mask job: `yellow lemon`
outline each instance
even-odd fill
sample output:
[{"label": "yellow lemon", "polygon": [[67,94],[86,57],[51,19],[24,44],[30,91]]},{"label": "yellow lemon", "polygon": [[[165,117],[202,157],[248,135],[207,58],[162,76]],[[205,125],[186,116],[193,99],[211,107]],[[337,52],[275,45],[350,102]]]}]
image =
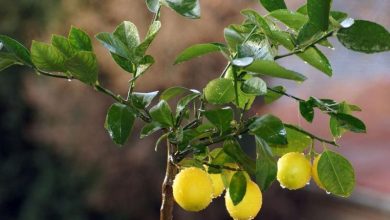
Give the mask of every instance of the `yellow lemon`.
[{"label": "yellow lemon", "polygon": [[228,212],[233,219],[238,220],[247,220],[255,218],[256,216],[259,212],[261,208],[262,204],[262,194],[260,189],[257,184],[250,180],[248,182],[247,180],[247,185],[246,192],[241,202],[239,203],[235,206],[232,201],[228,191],[228,189],[225,196],[225,204]]},{"label": "yellow lemon", "polygon": [[212,179],[213,191],[213,198],[219,197],[221,195],[225,188],[223,182],[221,174],[209,174],[211,181]]},{"label": "yellow lemon", "polygon": [[292,152],[284,155],[278,160],[277,167],[278,168],[277,175],[277,179],[283,188],[285,187],[291,190],[302,188],[310,181],[311,175],[311,165],[308,159],[302,153],[296,152]]},{"label": "yellow lemon", "polygon": [[199,211],[205,209],[209,205],[212,200],[213,194],[213,185],[209,175],[203,170],[199,168],[191,167],[183,170],[177,174],[174,180],[173,187],[173,193],[175,201],[186,211]]},{"label": "yellow lemon", "polygon": [[321,154],[317,156],[316,156],[314,160],[313,159],[312,172],[312,176],[314,181],[317,185],[320,188],[325,190],[325,189],[319,178],[317,169],[319,160],[320,160]]}]

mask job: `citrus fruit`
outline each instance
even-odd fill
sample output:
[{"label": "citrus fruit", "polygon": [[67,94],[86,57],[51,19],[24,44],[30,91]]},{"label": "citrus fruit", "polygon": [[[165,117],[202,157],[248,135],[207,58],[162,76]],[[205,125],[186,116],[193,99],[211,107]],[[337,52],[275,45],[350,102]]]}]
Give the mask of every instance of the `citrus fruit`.
[{"label": "citrus fruit", "polygon": [[219,197],[221,195],[225,188],[223,182],[221,174],[209,174],[210,178],[212,182],[213,188],[213,198]]},{"label": "citrus fruit", "polygon": [[257,184],[250,180],[248,182],[247,180],[247,185],[246,192],[241,202],[236,205],[234,205],[229,193],[228,189],[225,196],[225,204],[228,212],[233,219],[238,220],[244,220],[253,219],[257,215],[261,208],[262,204],[262,194],[260,189]]},{"label": "citrus fruit", "polygon": [[183,170],[178,173],[175,178],[173,184],[173,193],[175,201],[186,211],[199,211],[205,209],[210,203],[212,199],[213,195],[213,185],[209,175],[203,170],[199,168],[191,167]]},{"label": "citrus fruit", "polygon": [[277,173],[277,179],[282,186],[292,190],[298,189],[303,187],[310,181],[311,175],[311,165],[308,159],[306,159],[305,155],[301,153],[297,152],[292,152],[284,155],[278,160],[277,165],[278,170]]},{"label": "citrus fruit", "polygon": [[317,169],[319,160],[320,160],[321,154],[317,156],[316,156],[314,160],[313,159],[312,172],[312,176],[314,181],[317,185],[320,188],[325,190],[325,189],[319,178]]}]

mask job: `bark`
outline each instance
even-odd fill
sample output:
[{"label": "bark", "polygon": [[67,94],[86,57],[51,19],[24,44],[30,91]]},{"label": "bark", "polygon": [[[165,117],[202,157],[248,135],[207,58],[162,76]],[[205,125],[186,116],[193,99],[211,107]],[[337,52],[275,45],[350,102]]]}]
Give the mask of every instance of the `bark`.
[{"label": "bark", "polygon": [[160,220],[172,220],[173,218],[174,199],[173,196],[173,189],[172,187],[174,178],[176,175],[178,171],[177,167],[173,164],[172,159],[172,154],[174,146],[169,143],[167,145],[167,154],[166,171],[164,180],[162,186],[162,199],[160,211]]}]

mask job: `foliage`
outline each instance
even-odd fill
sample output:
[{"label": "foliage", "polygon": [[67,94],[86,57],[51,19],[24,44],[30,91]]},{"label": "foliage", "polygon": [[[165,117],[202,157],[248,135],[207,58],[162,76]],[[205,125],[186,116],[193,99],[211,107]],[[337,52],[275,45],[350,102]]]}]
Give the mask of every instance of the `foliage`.
[{"label": "foliage", "polygon": [[[258,1],[270,12],[264,16],[251,9],[243,10],[244,22],[230,25],[224,29],[225,43],[204,43],[191,46],[178,55],[175,64],[211,53],[219,52],[227,58],[227,65],[219,77],[211,80],[202,92],[181,87],[173,87],[161,92],[158,101],[154,102],[158,92],[144,93],[134,92],[139,79],[155,61],[152,56],[146,53],[161,27],[160,16],[160,7],[168,7],[184,17],[194,19],[199,18],[201,13],[199,0],[146,0],[147,7],[155,15],[144,40],[141,40],[136,26],[128,20],[123,22],[111,33],[107,32],[96,34],[96,38],[110,53],[115,62],[132,77],[129,82],[128,96],[125,98],[110,91],[99,83],[97,59],[93,51],[91,40],[84,31],[75,27],[71,28],[68,37],[54,35],[50,44],[33,41],[30,51],[10,37],[1,35],[0,69],[5,69],[12,65],[25,65],[31,67],[39,74],[47,76],[68,79],[77,79],[98,91],[110,96],[116,101],[109,109],[105,126],[114,142],[123,145],[130,135],[134,121],[137,117],[146,123],[141,133],[142,138],[156,132],[163,132],[156,145],[166,138],[168,143],[168,149],[173,146],[173,151],[169,151],[168,164],[172,163],[178,166],[184,161],[191,166],[198,166],[204,164],[213,164],[213,172],[221,172],[226,168],[224,164],[232,162],[238,164],[238,169],[256,177],[257,183],[264,192],[276,178],[276,158],[290,152],[307,152],[311,160],[316,153],[314,147],[316,141],[323,145],[325,151],[318,164],[318,175],[326,190],[336,195],[347,196],[351,194],[354,184],[353,168],[345,158],[327,149],[327,144],[337,146],[337,140],[347,131],[362,133],[366,132],[366,127],[362,121],[353,115],[353,111],[360,111],[359,107],[343,102],[313,97],[304,100],[287,93],[282,86],[270,88],[263,79],[266,76],[301,82],[307,80],[306,76],[280,65],[277,60],[291,56],[296,56],[328,76],[332,76],[333,72],[329,60],[321,51],[319,46],[333,47],[327,39],[335,36],[346,48],[360,52],[369,53],[390,51],[390,33],[380,25],[369,21],[354,20],[345,13],[331,10],[332,0],[310,0],[296,11],[291,11],[282,0],[262,0]],[[272,114],[248,116],[246,111],[250,109],[255,98],[264,97],[267,104],[285,95],[297,101],[302,116],[310,123],[314,120],[314,108],[330,116],[330,130],[335,140],[326,140],[296,126],[284,123],[277,117]],[[243,197],[246,178],[238,171],[233,177],[229,188],[234,204],[238,204]],[[242,150],[239,141],[241,135],[247,133],[256,139],[256,157],[254,160]],[[212,154],[212,146],[224,142],[217,155]],[[280,55],[280,48],[288,49],[288,53]],[[174,100],[178,100],[176,105],[170,106]]]}]

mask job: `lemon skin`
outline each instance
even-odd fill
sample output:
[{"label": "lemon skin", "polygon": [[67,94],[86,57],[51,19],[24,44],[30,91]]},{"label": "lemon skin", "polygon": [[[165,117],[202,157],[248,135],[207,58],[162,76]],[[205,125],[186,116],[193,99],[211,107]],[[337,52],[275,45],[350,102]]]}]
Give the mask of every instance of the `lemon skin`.
[{"label": "lemon skin", "polygon": [[302,188],[310,181],[311,175],[311,166],[310,162],[302,153],[296,152],[292,152],[284,155],[278,160],[277,167],[278,168],[277,175],[277,179],[282,187],[286,187],[288,189],[293,190]]},{"label": "lemon skin", "polygon": [[204,209],[211,203],[213,196],[213,186],[212,181],[209,175],[203,170],[199,168],[191,167],[192,168],[187,168],[178,173],[175,178],[173,184],[173,195],[175,200],[179,205],[182,208],[187,211],[199,211]]},{"label": "lemon skin", "polygon": [[213,188],[213,198],[216,198],[220,196],[223,192],[225,188],[224,185],[221,174],[209,174],[210,178],[212,182]]},{"label": "lemon skin", "polygon": [[246,220],[255,218],[259,212],[261,208],[262,204],[262,194],[260,189],[257,184],[250,180],[248,182],[247,180],[247,185],[246,192],[241,202],[239,203],[235,206],[232,201],[228,190],[227,190],[225,197],[225,204],[228,212],[231,217],[236,220]]},{"label": "lemon skin", "polygon": [[314,160],[313,159],[312,172],[312,176],[314,181],[318,187],[324,190],[325,190],[325,189],[322,183],[319,178],[318,173],[318,169],[317,171],[318,165],[318,163],[320,159],[321,155],[321,154],[317,156],[316,156]]}]

